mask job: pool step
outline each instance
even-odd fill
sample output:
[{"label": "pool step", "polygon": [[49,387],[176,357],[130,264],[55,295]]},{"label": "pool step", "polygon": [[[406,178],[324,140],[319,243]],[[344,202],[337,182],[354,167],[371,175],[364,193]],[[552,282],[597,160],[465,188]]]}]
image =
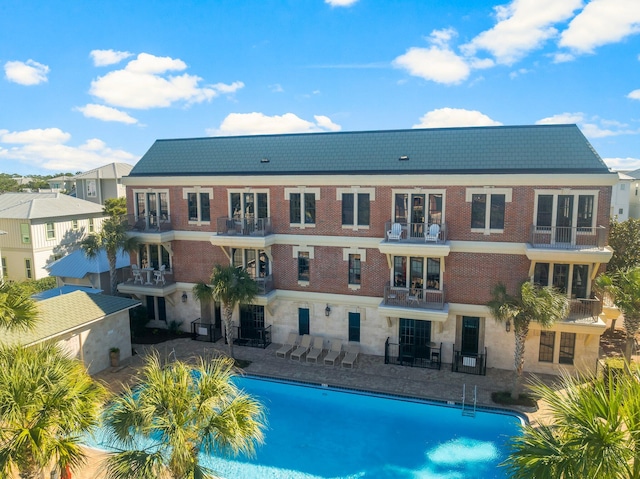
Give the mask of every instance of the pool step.
[{"label": "pool step", "polygon": [[473,404],[466,404],[466,384],[467,383],[463,384],[462,401],[462,416],[475,417],[476,412],[477,398],[477,386],[478,385],[474,386],[473,399]]}]

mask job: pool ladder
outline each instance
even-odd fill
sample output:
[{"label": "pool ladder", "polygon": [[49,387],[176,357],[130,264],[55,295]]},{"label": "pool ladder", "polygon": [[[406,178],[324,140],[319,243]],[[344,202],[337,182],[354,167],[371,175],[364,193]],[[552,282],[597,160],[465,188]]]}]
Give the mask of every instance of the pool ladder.
[{"label": "pool ladder", "polygon": [[474,408],[470,409],[471,405],[470,403],[467,407],[466,400],[466,383],[463,385],[462,400],[462,415],[464,416],[475,417],[476,412],[477,398],[477,386],[478,385],[474,386],[473,395],[473,407]]}]

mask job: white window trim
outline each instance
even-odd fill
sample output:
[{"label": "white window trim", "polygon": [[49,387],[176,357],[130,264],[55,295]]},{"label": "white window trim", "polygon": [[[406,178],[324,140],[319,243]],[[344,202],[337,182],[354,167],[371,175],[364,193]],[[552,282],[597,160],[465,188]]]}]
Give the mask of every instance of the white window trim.
[{"label": "white window trim", "polygon": [[[55,222],[46,222],[45,225],[45,234],[46,238],[48,241],[55,240],[56,238],[56,226]],[[52,236],[48,236],[50,231],[52,232]],[[52,227],[51,230],[49,229],[49,225],[53,226]]]},{"label": "white window trim", "polygon": [[471,232],[478,233],[482,233],[485,235],[490,235],[491,233],[498,234],[504,233],[504,229],[490,228],[491,199],[491,195],[505,195],[505,220],[506,218],[506,204],[512,202],[512,188],[497,188],[490,186],[484,186],[486,187],[472,188],[466,188],[465,199],[466,203],[471,203],[474,195],[479,194],[483,194],[487,196],[487,199],[485,207],[485,228],[471,228]]},{"label": "white window trim", "polygon": [[[584,195],[593,195],[594,199],[592,221],[590,228],[595,228],[598,215],[598,204],[599,190],[583,190],[561,189],[535,189],[534,206],[534,214],[532,224],[536,225],[538,213],[538,197],[541,195],[552,195],[553,197],[551,225],[554,226],[557,220],[557,203],[559,195],[573,195],[574,199],[574,209],[572,217],[572,226],[577,229],[578,201],[579,196]],[[590,232],[581,232],[576,230],[576,234],[580,235],[585,234],[593,234]]]},{"label": "white window trim", "polygon": [[370,229],[370,225],[358,225],[358,205],[357,200],[358,194],[369,194],[369,201],[372,202],[376,199],[376,187],[368,187],[352,186],[350,187],[336,188],[336,200],[342,203],[344,194],[354,194],[354,225],[342,225],[342,229],[348,229],[354,231]]},{"label": "white window trim", "polygon": [[147,193],[166,193],[167,199],[167,207],[168,215],[171,216],[171,210],[169,189],[163,189],[148,188],[144,189],[133,189],[133,200],[134,212],[136,219],[139,219],[140,214],[138,210],[138,205],[136,197],[137,194],[143,194],[144,201],[146,214],[148,215],[149,208],[148,201]]},{"label": "white window trim", "polygon": [[[441,223],[444,224],[446,215],[446,189],[437,189],[415,188],[410,189],[392,189],[391,198],[391,207],[390,218],[393,219],[395,218],[395,200],[396,194],[406,194],[410,195],[415,194],[422,194],[426,195],[427,200],[429,195],[442,195],[442,213]],[[425,210],[426,215],[428,215],[428,210]]]},{"label": "white window trim", "polygon": [[571,297],[573,286],[573,271],[575,265],[584,265],[588,266],[587,283],[587,287],[586,289],[588,298],[592,292],[592,273],[594,265],[590,263],[574,263],[555,261],[536,261],[532,263],[530,280],[533,284],[535,277],[535,268],[536,264],[549,264],[549,271],[548,284],[543,286],[551,286],[553,283],[554,270],[556,264],[568,264],[569,266],[567,276],[566,295],[568,299],[572,299]]},{"label": "white window trim", "polygon": [[[300,252],[305,252],[309,254],[309,260],[314,260],[314,247],[312,246],[298,245],[300,246],[292,246],[292,255],[296,262],[296,278],[298,277],[297,264],[298,258]],[[297,282],[299,286],[309,286],[310,282],[308,281],[302,281],[298,280]]]},{"label": "white window trim", "polygon": [[[290,223],[290,227],[297,227],[301,229],[310,228],[315,228],[316,223],[305,223],[305,212],[304,195],[307,193],[315,195],[315,201],[317,202],[321,199],[320,193],[321,189],[318,187],[314,187],[310,188],[305,186],[300,186],[292,188],[284,188],[284,197],[286,201],[291,201],[291,194],[300,194],[301,204],[301,223]],[[316,209],[316,222],[317,220],[317,207]]]},{"label": "white window trim", "polygon": [[[187,201],[187,218],[188,216],[188,193],[195,193],[197,200],[197,210],[198,220],[188,220],[188,225],[196,225],[198,226],[211,224],[211,221],[202,221],[201,218],[202,210],[200,193],[209,193],[209,201],[213,201],[213,188],[203,188],[199,186],[196,186],[191,188],[183,188],[183,199]],[[145,197],[145,204],[146,202],[146,195]],[[158,191],[152,191],[157,193]],[[210,209],[210,215],[211,213],[211,207]]]},{"label": "white window trim", "polygon": [[[349,255],[360,255],[360,260],[361,266],[366,260],[367,250],[355,247],[349,248],[343,248],[343,261],[347,261],[347,267],[348,269]],[[352,284],[348,283],[348,289],[356,291],[361,289],[361,284]],[[361,273],[362,276],[362,270]]]}]

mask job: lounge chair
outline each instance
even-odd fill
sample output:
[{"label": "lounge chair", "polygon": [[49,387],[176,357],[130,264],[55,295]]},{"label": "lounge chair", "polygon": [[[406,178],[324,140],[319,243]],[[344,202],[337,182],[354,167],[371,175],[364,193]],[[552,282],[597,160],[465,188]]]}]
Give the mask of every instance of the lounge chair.
[{"label": "lounge chair", "polygon": [[140,269],[137,264],[131,264],[132,275],[133,275],[134,280],[134,284],[138,282],[139,280],[140,284],[144,284],[144,280]]},{"label": "lounge chair", "polygon": [[306,359],[309,362],[315,362],[317,363],[323,351],[324,345],[324,339],[320,337],[316,337],[314,340],[313,345],[311,349],[307,354]]},{"label": "lounge chair", "polygon": [[342,340],[335,339],[331,341],[329,350],[327,354],[324,359],[324,365],[328,364],[335,365],[339,358],[342,352]]},{"label": "lounge chair", "polygon": [[390,230],[388,231],[387,232],[387,239],[390,240],[400,240],[402,235],[402,225],[399,223],[393,223]]},{"label": "lounge chair", "polygon": [[313,337],[305,333],[302,338],[300,345],[293,351],[291,352],[290,359],[295,359],[300,361],[303,355],[304,357],[310,350]]},{"label": "lounge chair", "polygon": [[432,224],[429,228],[429,230],[424,232],[425,242],[437,242],[439,239],[440,230],[440,226],[437,224]]},{"label": "lounge chair", "polygon": [[354,364],[358,357],[360,349],[359,345],[348,345],[345,356],[341,363],[343,367],[348,367],[353,368]]},{"label": "lounge chair", "polygon": [[279,357],[286,358],[287,355],[296,348],[299,340],[299,335],[295,333],[290,333],[288,338],[286,342],[276,351],[276,356]]}]

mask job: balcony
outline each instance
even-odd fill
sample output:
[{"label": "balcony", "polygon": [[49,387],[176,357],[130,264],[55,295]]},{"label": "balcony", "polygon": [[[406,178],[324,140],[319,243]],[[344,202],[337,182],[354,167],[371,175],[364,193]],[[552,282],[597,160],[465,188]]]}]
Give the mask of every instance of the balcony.
[{"label": "balcony", "polygon": [[263,237],[272,234],[271,218],[238,218],[222,217],[217,219],[216,224],[216,233],[220,236],[256,236]]},{"label": "balcony", "polygon": [[384,296],[384,305],[397,306],[405,308],[431,309],[440,310],[444,310],[445,300],[444,290],[425,288],[415,288],[393,287],[388,283],[385,287]]},{"label": "balcony", "polygon": [[599,322],[599,316],[603,310],[603,301],[597,298],[590,299],[586,298],[579,298],[569,300],[569,310],[565,322],[570,322],[580,324],[594,324]]},{"label": "balcony", "polygon": [[118,292],[126,294],[130,294],[138,296],[147,296],[166,297],[177,290],[177,285],[173,277],[173,272],[170,270],[162,270],[150,267],[140,269],[138,274],[133,273],[132,267],[124,268],[126,280],[118,285]]},{"label": "balcony", "polygon": [[258,287],[258,295],[265,295],[269,293],[274,290],[274,282],[273,275],[269,275],[262,277],[257,277],[251,278],[257,283]]},{"label": "balcony", "polygon": [[570,250],[596,249],[602,251],[605,249],[606,234],[606,228],[602,226],[592,227],[569,227],[547,226],[540,226],[532,225],[530,232],[530,244],[535,248],[542,248]]},{"label": "balcony", "polygon": [[447,240],[447,230],[446,223],[416,223],[398,222],[386,221],[385,226],[386,235],[384,239],[388,242],[411,243],[438,244],[444,244]]},{"label": "balcony", "polygon": [[129,231],[142,232],[150,232],[154,233],[170,231],[173,227],[171,219],[172,219],[171,215],[165,214],[160,215],[152,214],[139,216],[135,215],[127,215],[127,223]]}]

